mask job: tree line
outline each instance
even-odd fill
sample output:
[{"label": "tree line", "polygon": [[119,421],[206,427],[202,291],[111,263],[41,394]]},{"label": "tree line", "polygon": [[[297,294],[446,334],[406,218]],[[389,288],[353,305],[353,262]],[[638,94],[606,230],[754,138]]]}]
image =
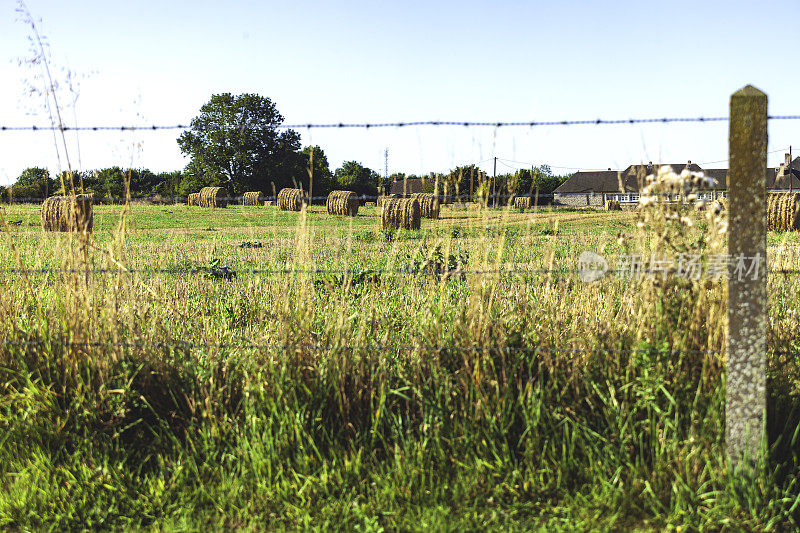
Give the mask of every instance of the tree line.
[{"label": "tree line", "polygon": [[[295,130],[282,128],[284,118],[270,99],[259,95],[222,93],[212,96],[192,121],[189,129],[177,138],[178,147],[190,160],[183,170],[156,173],[146,169],[124,169],[118,166],[94,170],[66,172],[53,176],[45,168],[33,167],[24,170],[13,185],[0,188],[0,198],[18,201],[74,192],[92,193],[97,200],[122,198],[128,194],[132,197],[169,198],[184,197],[206,186],[223,186],[231,196],[238,196],[247,191],[259,191],[270,197],[285,187],[311,189],[313,196],[325,196],[332,190],[351,190],[360,195],[375,196],[388,191],[391,181],[421,177],[395,173],[384,183],[378,173],[356,161],[347,161],[332,172],[323,149],[318,146],[301,147],[300,136]],[[537,190],[541,193],[551,192],[567,176],[553,176],[547,166],[498,176],[491,181],[495,193],[502,191],[520,194]],[[475,195],[486,195],[489,178],[474,166],[465,166],[437,176],[427,185],[433,193],[434,183],[441,183],[439,192],[450,195],[471,192]]]}]

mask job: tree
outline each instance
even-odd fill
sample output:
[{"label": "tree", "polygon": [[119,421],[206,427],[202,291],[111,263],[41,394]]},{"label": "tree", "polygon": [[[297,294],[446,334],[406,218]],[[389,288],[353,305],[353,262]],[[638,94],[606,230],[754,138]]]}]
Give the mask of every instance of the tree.
[{"label": "tree", "polygon": [[[436,192],[440,195],[453,197],[460,196],[467,197],[472,189],[473,192],[479,181],[480,170],[474,165],[457,167],[446,174],[435,174],[433,181],[428,178],[423,191],[433,193],[435,188],[439,186]],[[472,180],[472,186],[469,185]]]},{"label": "tree", "polygon": [[26,198],[44,198],[55,192],[56,188],[56,181],[50,178],[49,171],[46,169],[38,167],[31,167],[24,170],[13,185],[9,189],[14,197],[19,199]]},{"label": "tree", "polygon": [[313,174],[313,190],[311,191],[314,196],[322,196],[326,195],[335,188],[335,182],[327,158],[322,149],[318,146],[307,146],[300,152],[302,169],[303,167],[305,174],[300,184],[305,191],[309,189],[310,182],[309,169]]},{"label": "tree", "polygon": [[380,175],[376,172],[366,167],[355,161],[348,161],[335,171],[334,176],[336,182],[339,188],[355,192],[360,195],[376,196],[380,179]]},{"label": "tree", "polygon": [[[126,184],[125,172],[122,168],[115,166],[113,167],[101,169],[91,172],[88,180],[93,191],[96,197],[102,199],[119,198],[125,196],[125,182]],[[136,196],[137,194],[131,189],[131,195]]]},{"label": "tree", "polygon": [[191,129],[181,134],[177,141],[182,152],[192,158],[185,171],[196,179],[228,187],[231,194],[239,194],[247,190],[259,190],[266,191],[291,185],[301,165],[300,157],[297,151],[300,147],[300,138],[298,133],[292,130],[279,132],[277,128],[284,119],[270,99],[256,94],[233,95],[229,93],[213,95],[207,104],[202,106],[199,115],[192,120]]}]

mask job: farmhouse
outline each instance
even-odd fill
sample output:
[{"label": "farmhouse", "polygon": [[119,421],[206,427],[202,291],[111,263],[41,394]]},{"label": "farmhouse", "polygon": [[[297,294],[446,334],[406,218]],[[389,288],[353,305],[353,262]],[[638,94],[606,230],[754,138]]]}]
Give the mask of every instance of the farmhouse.
[{"label": "farmhouse", "polygon": [[[776,189],[790,189],[800,191],[800,156],[791,161],[789,154],[786,154],[784,163],[781,163],[776,173],[775,180],[771,188]],[[770,188],[769,175],[768,180],[767,187]]]},{"label": "farmhouse", "polygon": [[[554,201],[556,205],[579,207],[589,206],[600,207],[604,206],[606,200],[616,200],[623,204],[638,202],[639,192],[644,185],[646,176],[657,172],[660,166],[669,165],[677,172],[687,169],[696,172],[702,172],[716,181],[713,189],[701,194],[701,198],[711,200],[727,196],[727,169],[704,169],[690,161],[686,163],[638,164],[628,166],[625,170],[585,171],[576,172],[565,182],[554,190]],[[768,189],[796,189],[800,192],[800,156],[790,163],[788,156],[779,169],[768,168],[766,177]],[[793,174],[790,180],[787,168],[791,168]]]}]

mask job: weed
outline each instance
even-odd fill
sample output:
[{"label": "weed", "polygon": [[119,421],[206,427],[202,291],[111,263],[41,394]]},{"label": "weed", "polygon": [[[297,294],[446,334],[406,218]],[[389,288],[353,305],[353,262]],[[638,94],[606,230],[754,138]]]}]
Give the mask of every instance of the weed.
[{"label": "weed", "polygon": [[238,275],[232,268],[227,265],[222,264],[221,259],[215,258],[210,261],[207,266],[196,267],[192,270],[195,272],[203,272],[205,277],[209,279],[231,281]]}]

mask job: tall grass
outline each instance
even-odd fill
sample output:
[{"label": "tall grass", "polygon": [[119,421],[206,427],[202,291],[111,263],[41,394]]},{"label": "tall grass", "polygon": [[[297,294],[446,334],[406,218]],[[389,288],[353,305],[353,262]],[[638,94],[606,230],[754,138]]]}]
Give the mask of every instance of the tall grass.
[{"label": "tall grass", "polygon": [[[344,228],[317,233],[321,212],[296,214],[296,232],[274,236],[264,227],[195,242],[203,231],[162,239],[156,231],[129,231],[134,222],[162,208],[142,207],[119,217],[116,229],[78,238],[8,228],[1,246],[10,267],[61,266],[77,272],[0,276],[0,403],[0,526],[5,528],[154,527],[437,529],[475,528],[660,529],[669,526],[696,529],[787,529],[797,522],[797,280],[770,278],[770,348],[783,353],[771,358],[769,461],[752,479],[729,475],[724,452],[724,282],[603,279],[590,285],[561,273],[501,273],[502,268],[569,268],[586,245],[602,253],[650,253],[679,238],[713,248],[725,242],[701,213],[692,227],[661,226],[644,215],[639,229],[625,212],[598,234],[571,234],[542,222],[552,216],[481,210],[470,219],[452,219],[469,234],[449,230],[448,216],[423,228],[423,236]],[[241,273],[231,280],[195,275],[120,273],[122,267],[203,265],[216,256]],[[234,246],[243,238],[285,243],[253,250]],[[252,267],[297,269],[283,276],[243,273]],[[308,274],[315,268],[348,269],[340,275]],[[369,273],[376,270],[417,268],[416,274]],[[771,249],[771,262],[789,252],[786,244]],[[441,276],[436,268],[456,264],[461,269]],[[86,268],[112,271],[81,273]]]}]

